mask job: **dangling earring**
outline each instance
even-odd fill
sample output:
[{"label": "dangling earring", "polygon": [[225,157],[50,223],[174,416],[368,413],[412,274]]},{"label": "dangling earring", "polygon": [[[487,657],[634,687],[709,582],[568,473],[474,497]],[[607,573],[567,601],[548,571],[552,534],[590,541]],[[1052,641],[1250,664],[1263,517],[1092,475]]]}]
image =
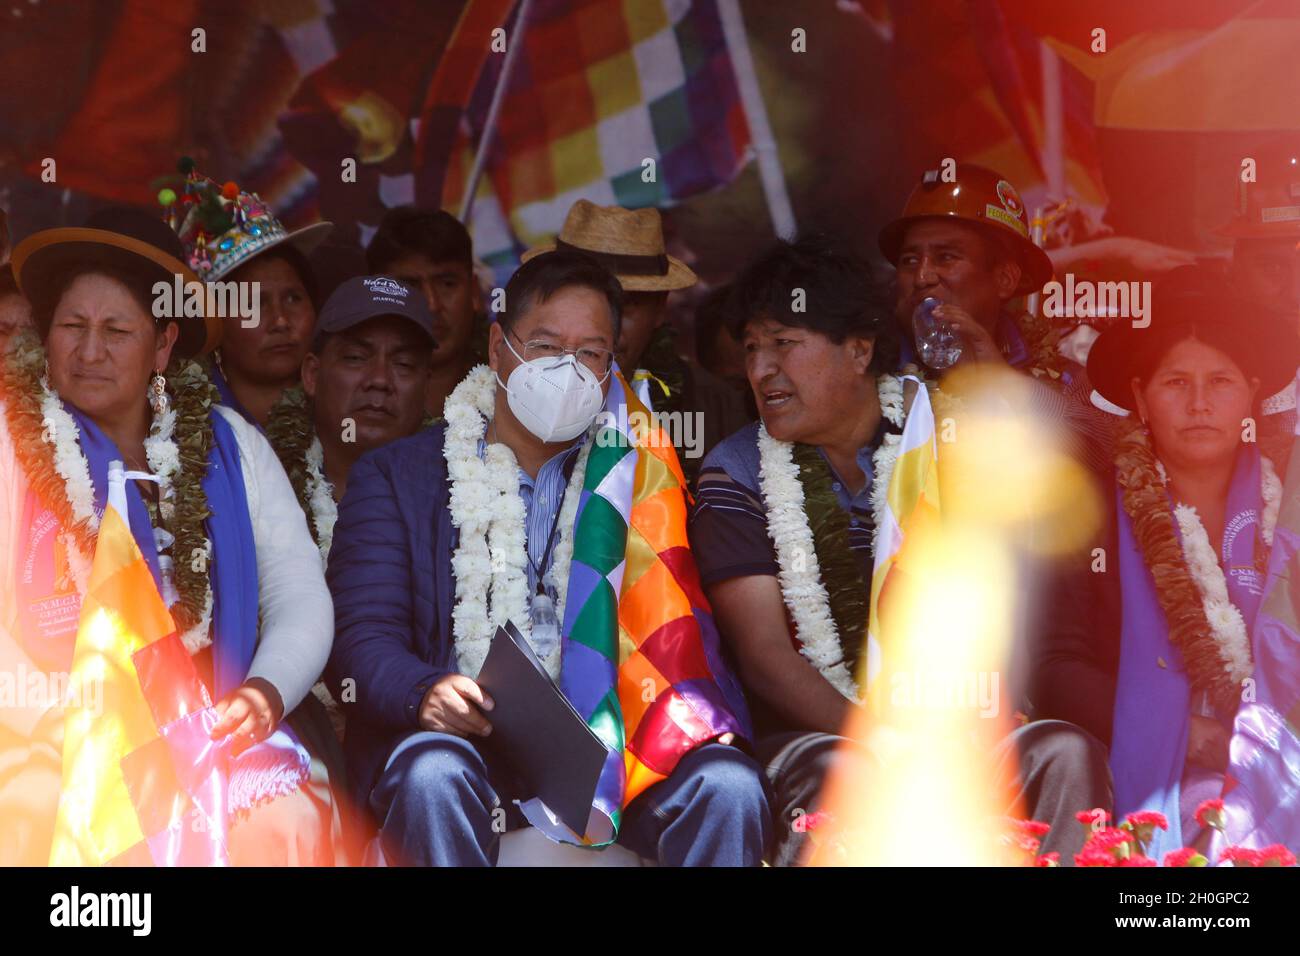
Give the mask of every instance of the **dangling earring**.
[{"label": "dangling earring", "polygon": [[166,389],[166,380],[160,371],[156,371],[150,382],[148,394],[150,407],[156,417],[165,414],[169,406],[169,401]]}]

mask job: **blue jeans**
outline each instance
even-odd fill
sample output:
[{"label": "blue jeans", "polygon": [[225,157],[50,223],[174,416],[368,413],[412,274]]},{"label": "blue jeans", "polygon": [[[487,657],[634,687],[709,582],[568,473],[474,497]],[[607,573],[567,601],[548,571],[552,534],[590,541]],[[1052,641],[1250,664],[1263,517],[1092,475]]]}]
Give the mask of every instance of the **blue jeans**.
[{"label": "blue jeans", "polygon": [[[518,813],[500,813],[510,788],[509,771],[482,753],[466,738],[424,730],[405,739],[394,750],[370,797],[371,809],[380,825],[379,842],[385,862],[409,865],[452,866],[496,865],[500,832],[518,825]],[[663,866],[758,866],[771,837],[771,821],[761,770],[753,759],[732,746],[705,744],[682,757],[672,774],[637,797],[625,810],[617,842]]]}]

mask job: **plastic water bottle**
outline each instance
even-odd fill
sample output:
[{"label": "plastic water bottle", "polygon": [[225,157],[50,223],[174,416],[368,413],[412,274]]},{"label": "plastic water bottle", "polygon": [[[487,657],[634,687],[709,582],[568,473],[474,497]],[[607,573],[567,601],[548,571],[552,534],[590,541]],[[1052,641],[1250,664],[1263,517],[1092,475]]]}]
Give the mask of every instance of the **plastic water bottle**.
[{"label": "plastic water bottle", "polygon": [[961,337],[945,323],[935,317],[933,311],[943,302],[933,297],[926,297],[915,309],[912,317],[913,331],[919,359],[925,366],[935,370],[951,368],[960,358],[962,353]]}]

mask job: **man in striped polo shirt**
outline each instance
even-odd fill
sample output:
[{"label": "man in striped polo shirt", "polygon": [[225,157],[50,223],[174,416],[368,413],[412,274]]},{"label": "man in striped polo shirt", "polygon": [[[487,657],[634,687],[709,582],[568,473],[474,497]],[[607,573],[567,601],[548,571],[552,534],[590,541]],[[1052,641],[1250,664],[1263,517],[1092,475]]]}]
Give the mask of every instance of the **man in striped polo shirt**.
[{"label": "man in striped polo shirt", "polygon": [[[861,704],[854,676],[860,676],[873,562],[872,500],[885,492],[889,456],[876,456],[887,434],[902,430],[904,401],[902,384],[893,374],[898,365],[899,343],[889,303],[874,293],[865,266],[826,240],[806,238],[793,243],[781,241],[740,275],[727,309],[745,345],[747,374],[762,420],[730,435],[705,458],[690,526],[691,547],[720,632],[735,662],[750,704],[756,732],[755,752],[767,775],[776,841],[769,859],[778,866],[803,862],[806,836],[799,821],[817,810],[824,776],[838,761],[864,761],[867,774],[879,771],[875,755],[840,736]],[[1012,733],[995,755],[1009,808],[1019,803],[1035,818],[1051,821],[1064,858],[1081,842],[1073,812],[1109,803],[1093,784],[1105,780],[1105,757],[1049,721]],[[801,599],[785,589],[807,558],[787,541],[794,480],[802,487],[802,514],[814,546],[828,613],[807,620],[834,620],[834,627],[796,629],[790,609]]]}]

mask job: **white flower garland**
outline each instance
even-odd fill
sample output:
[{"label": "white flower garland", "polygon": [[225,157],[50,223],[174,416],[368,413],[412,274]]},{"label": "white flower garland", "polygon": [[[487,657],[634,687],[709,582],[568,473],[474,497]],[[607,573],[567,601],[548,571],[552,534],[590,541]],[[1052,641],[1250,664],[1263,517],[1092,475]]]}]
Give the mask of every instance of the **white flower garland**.
[{"label": "white flower garland", "polygon": [[[488,443],[483,459],[478,456],[478,446],[494,413],[496,374],[485,364],[473,368],[446,400],[444,450],[450,484],[449,510],[460,536],[452,559],[456,596],[452,615],[454,640],[460,672],[475,678],[481,669],[497,626],[512,620],[526,639],[532,642],[523,502],[519,494],[518,463],[512,451],[502,443]],[[573,544],[573,520],[592,442],[589,434],[569,479],[559,517],[559,535],[553,560],[552,580],[558,591],[556,614],[562,623]],[[541,661],[552,678],[559,680],[561,648],[558,643]]]},{"label": "white flower garland", "polygon": [[[849,700],[860,702],[861,696],[856,680],[842,659],[843,655],[826,588],[822,582],[792,444],[773,439],[760,422],[758,436],[760,485],[767,511],[767,527],[777,555],[782,594],[796,626],[801,652],[827,681]],[[887,434],[873,457],[874,473],[871,494],[872,510],[878,513],[886,497],[901,435]],[[882,416],[900,429],[904,420],[902,379],[884,374],[877,379]]]},{"label": "white flower garland", "polygon": [[1263,503],[1261,518],[1261,534],[1266,545],[1271,548],[1274,538],[1274,534],[1280,511],[1282,492],[1282,483],[1271,461],[1266,457],[1261,455],[1261,495]]},{"label": "white flower garland", "polygon": [[[894,468],[902,438],[901,434],[887,433],[872,458],[875,479],[872,484],[869,500],[873,517],[873,554],[878,543],[879,531],[883,521],[888,494],[888,479]],[[879,376],[878,381],[882,416],[901,431],[904,423],[903,395],[903,378],[891,376]]]},{"label": "white flower garland", "polygon": [[[1176,505],[1174,511],[1188,568],[1202,599],[1204,611],[1226,670],[1233,682],[1239,684],[1252,674],[1252,664],[1248,631],[1240,610],[1230,601],[1225,575],[1195,507],[1181,503]],[[1261,456],[1261,492],[1263,507],[1260,522],[1261,537],[1271,547],[1280,507],[1281,482],[1269,458]],[[1159,469],[1162,478],[1168,482],[1162,465]]]},{"label": "white flower garland", "polygon": [[[77,439],[80,430],[43,375],[40,379],[43,422],[54,438],[54,467],[64,482],[64,489],[74,516],[78,520],[88,519],[90,527],[97,532],[101,521],[94,509],[94,487],[89,474],[89,466]],[[176,412],[169,408],[161,415],[155,415],[144,443],[147,461],[152,472],[160,479],[159,490],[160,511],[165,522],[174,512],[174,487],[172,479],[180,470],[180,455],[174,436]],[[181,636],[184,645],[192,655],[211,643],[210,625],[213,611],[213,595],[210,580],[205,590],[204,605],[199,621]],[[84,554],[71,534],[65,532],[63,536],[69,557],[69,563],[78,592],[84,597],[88,588],[93,556]],[[204,535],[204,545],[208,559],[212,554],[211,541]]]},{"label": "white flower garland", "polygon": [[313,434],[312,441],[304,456],[306,471],[306,490],[323,565],[327,562],[331,547],[333,534],[338,515],[337,503],[334,498],[332,483],[324,475],[323,447],[318,437]]},{"label": "white flower garland", "polygon": [[[323,447],[318,436],[313,433],[312,440],[304,455],[304,462],[306,473],[306,495],[311,512],[323,569],[327,564],[338,514],[333,486],[324,473]],[[340,707],[322,678],[314,685],[311,692],[326,709],[332,727],[338,737],[342,740],[345,724],[345,720]]]},{"label": "white flower garland", "polygon": [[65,489],[75,520],[88,521],[90,529],[98,531],[99,517],[94,510],[94,491],[86,460],[78,443],[79,428],[49,385],[47,377],[43,375],[40,380],[43,423],[54,439],[54,467],[64,482]]},{"label": "white flower garland", "polygon": [[[93,485],[89,475],[88,464],[77,443],[78,427],[49,385],[47,376],[42,374],[40,381],[43,424],[54,441],[54,466],[57,473],[63,480],[65,491],[75,519],[88,521],[88,527],[98,532],[99,518],[93,507]],[[70,570],[78,593],[84,596],[88,589],[93,559],[84,553],[71,533],[65,530],[61,536],[64,542]]]}]

